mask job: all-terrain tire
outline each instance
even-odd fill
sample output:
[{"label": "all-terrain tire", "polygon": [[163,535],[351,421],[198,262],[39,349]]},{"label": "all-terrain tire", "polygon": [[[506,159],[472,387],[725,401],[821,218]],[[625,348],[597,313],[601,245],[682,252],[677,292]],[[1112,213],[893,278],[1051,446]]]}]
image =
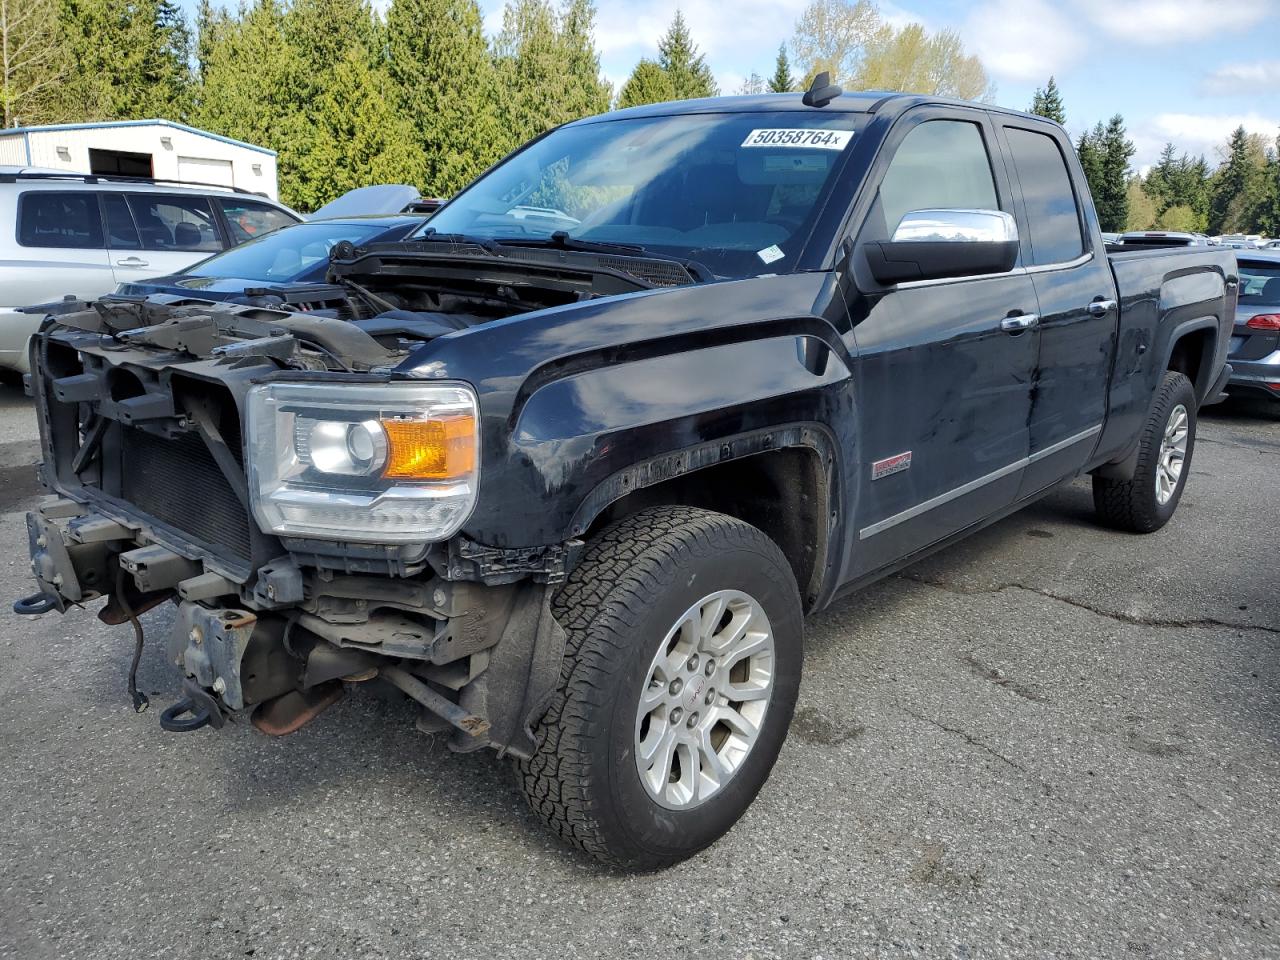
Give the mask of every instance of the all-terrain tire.
[{"label": "all-terrain tire", "polygon": [[[1196,398],[1191,382],[1184,374],[1168,370],[1162,380],[1140,437],[1136,468],[1132,480],[1121,480],[1095,476],[1092,480],[1095,511],[1100,522],[1112,528],[1139,533],[1151,533],[1163,527],[1175,512],[1189,476],[1195,440],[1197,412]],[[1186,450],[1176,485],[1166,502],[1162,503],[1157,495],[1157,473],[1160,469],[1162,443],[1171,420],[1179,409],[1187,418]]]},{"label": "all-terrain tire", "polygon": [[[607,864],[633,870],[655,870],[683,860],[714,842],[738,821],[765,782],[786,736],[798,691],[802,662],[802,607],[792,569],[776,544],[757,528],[728,516],[696,508],[669,506],[638,511],[607,528],[589,543],[580,561],[552,602],[554,615],[568,634],[559,687],[537,731],[540,747],[531,759],[517,761],[517,772],[528,801],[560,837]],[[690,809],[672,809],[657,802],[642,782],[635,758],[639,700],[664,637],[692,606],[720,590],[742,591],[756,601],[767,616],[774,642],[772,689],[757,737],[742,763],[717,792]]]}]

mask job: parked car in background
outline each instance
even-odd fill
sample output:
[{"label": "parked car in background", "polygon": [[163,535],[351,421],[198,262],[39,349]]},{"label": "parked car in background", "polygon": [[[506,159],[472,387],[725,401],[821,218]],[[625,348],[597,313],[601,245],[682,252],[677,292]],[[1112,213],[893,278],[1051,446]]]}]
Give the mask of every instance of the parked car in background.
[{"label": "parked car in background", "polygon": [[0,369],[28,371],[27,341],[41,317],[19,311],[22,307],[64,297],[93,298],[111,292],[120,283],[178,271],[195,261],[301,220],[300,214],[270,199],[223,187],[192,187],[151,180],[49,172],[30,168],[0,167]]},{"label": "parked car in background", "polygon": [[1229,395],[1262,396],[1280,404],[1280,250],[1257,250],[1238,254],[1239,286],[1238,301],[1229,356],[1232,373],[1226,389]]},{"label": "parked car in background", "polygon": [[133,297],[164,293],[213,300],[252,303],[259,305],[287,305],[317,309],[327,306],[334,293],[339,300],[346,296],[340,288],[327,288],[324,284],[331,248],[344,241],[357,245],[400,240],[425,222],[425,215],[399,213],[387,216],[353,217],[311,221],[290,225],[199,262],[178,273],[120,284],[117,293]]}]

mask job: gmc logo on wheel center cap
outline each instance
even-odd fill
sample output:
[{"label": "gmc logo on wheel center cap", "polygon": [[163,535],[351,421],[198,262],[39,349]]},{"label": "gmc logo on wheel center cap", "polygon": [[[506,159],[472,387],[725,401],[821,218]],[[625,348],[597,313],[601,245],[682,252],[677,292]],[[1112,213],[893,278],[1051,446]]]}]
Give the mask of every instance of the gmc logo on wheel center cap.
[{"label": "gmc logo on wheel center cap", "polygon": [[698,676],[691,680],[687,688],[686,709],[691,711],[696,709],[701,702],[703,694],[707,686],[707,682],[704,677]]}]

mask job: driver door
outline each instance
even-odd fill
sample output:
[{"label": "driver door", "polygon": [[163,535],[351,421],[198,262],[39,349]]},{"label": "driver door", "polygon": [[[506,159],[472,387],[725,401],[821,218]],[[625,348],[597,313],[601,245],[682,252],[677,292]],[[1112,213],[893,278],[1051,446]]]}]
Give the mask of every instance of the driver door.
[{"label": "driver door", "polygon": [[[870,294],[853,307],[854,329],[859,367],[855,380],[860,475],[851,486],[858,491],[856,531],[848,566],[853,577],[874,571],[945,538],[1010,506],[1016,497],[1028,457],[1030,417],[1039,340],[1036,293],[1032,281],[1020,267],[999,274],[903,282]],[[858,239],[855,264],[865,243],[889,239],[905,214],[920,210],[1015,210],[994,134],[984,112],[934,109],[906,115],[892,133],[872,176],[879,174],[877,193]],[[877,286],[859,276],[860,290]]]}]

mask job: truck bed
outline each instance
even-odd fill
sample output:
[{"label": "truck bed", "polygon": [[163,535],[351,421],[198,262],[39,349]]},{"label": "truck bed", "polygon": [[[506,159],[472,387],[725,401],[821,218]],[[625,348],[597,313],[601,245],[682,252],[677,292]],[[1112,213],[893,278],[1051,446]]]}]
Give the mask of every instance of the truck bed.
[{"label": "truck bed", "polygon": [[1174,342],[1188,333],[1215,338],[1216,348],[1212,362],[1197,362],[1196,368],[1183,370],[1193,382],[1199,401],[1204,402],[1225,362],[1238,285],[1235,252],[1224,247],[1151,247],[1107,253],[1120,304],[1115,362],[1109,394],[1109,416],[1099,451],[1123,451],[1138,431],[1159,378],[1170,365]]}]

